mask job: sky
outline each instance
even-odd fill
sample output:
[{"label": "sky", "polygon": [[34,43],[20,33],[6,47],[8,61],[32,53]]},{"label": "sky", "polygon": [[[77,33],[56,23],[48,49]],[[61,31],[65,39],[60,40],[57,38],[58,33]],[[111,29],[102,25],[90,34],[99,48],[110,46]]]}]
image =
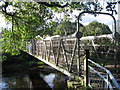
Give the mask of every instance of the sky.
[{"label": "sky", "polygon": [[[112,31],[113,20],[111,16],[107,15],[103,15],[101,14],[96,17],[93,16],[95,15],[85,14],[85,16],[82,16],[82,21],[80,23],[84,24],[82,25],[87,25],[91,22],[93,21],[97,21],[101,23],[107,24]],[[101,5],[103,5],[103,9],[105,9],[101,12],[106,12],[106,7],[107,3],[105,2],[103,2],[106,0],[103,0],[102,2],[101,0]],[[114,14],[115,19],[118,20],[118,14]],[[74,12],[78,17],[79,13],[79,12],[76,11]],[[116,6],[116,10],[118,13],[118,3]]]},{"label": "sky", "polygon": [[[107,24],[112,31],[113,20],[111,16],[105,15],[99,15],[96,17],[92,16],[94,15],[88,15],[88,14],[84,16],[83,15],[81,23],[84,25],[88,25],[89,23],[93,21],[97,21],[101,23]],[[116,17],[117,19],[117,16]],[[89,18],[88,19],[88,17],[89,17]]]},{"label": "sky", "polygon": [[[112,30],[112,25],[113,23],[112,22],[113,22],[113,19],[110,16],[107,15],[98,15],[97,17],[95,17],[93,15],[90,15],[90,14],[85,14],[85,16],[82,17],[82,20],[81,22],[83,25],[86,25],[95,20],[102,23],[107,24],[110,28]],[[6,27],[8,25],[6,23],[5,20],[4,20],[5,18],[0,14],[0,32],[1,32],[1,27]],[[73,11],[74,15],[78,16],[80,12],[76,10]],[[118,15],[114,15],[116,19],[117,20],[118,17],[117,17]],[[106,3],[101,2],[104,6]],[[57,15],[59,17],[63,15]],[[119,10],[116,8],[116,10]],[[116,7],[117,7],[117,6]],[[104,11],[103,11],[104,12]],[[74,18],[73,18],[74,19]]]},{"label": "sky", "polygon": [[0,29],[2,27],[6,27],[6,24],[4,19],[5,19],[0,13]]}]

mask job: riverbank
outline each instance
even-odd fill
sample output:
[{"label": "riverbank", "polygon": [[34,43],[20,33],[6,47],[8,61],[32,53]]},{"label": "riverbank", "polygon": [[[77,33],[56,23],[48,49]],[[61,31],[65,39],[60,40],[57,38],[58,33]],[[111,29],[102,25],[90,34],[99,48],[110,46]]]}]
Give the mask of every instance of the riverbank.
[{"label": "riverbank", "polygon": [[44,66],[44,63],[43,63],[39,61],[35,58],[31,56],[25,52],[21,51],[20,55],[15,55],[13,56],[8,53],[3,54],[3,56],[7,57],[5,58],[7,59],[3,61],[2,64],[2,69],[3,73],[15,72],[26,71],[27,69],[39,66]]}]

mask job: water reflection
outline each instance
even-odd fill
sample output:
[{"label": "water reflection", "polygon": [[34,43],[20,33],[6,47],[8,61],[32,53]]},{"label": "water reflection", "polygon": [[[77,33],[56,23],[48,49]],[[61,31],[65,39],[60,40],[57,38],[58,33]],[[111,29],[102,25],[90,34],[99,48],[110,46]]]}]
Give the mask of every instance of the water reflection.
[{"label": "water reflection", "polygon": [[3,75],[2,82],[2,88],[32,88],[32,83],[28,75],[26,74],[21,74],[23,75],[17,74],[16,75],[8,76]]},{"label": "water reflection", "polygon": [[46,82],[50,87],[51,88],[53,89],[54,85],[53,81],[54,81],[56,74],[51,73],[47,75],[44,75],[46,76],[41,75]]},{"label": "water reflection", "polygon": [[18,74],[20,73],[9,75],[7,75],[3,74],[2,83],[2,88],[7,88],[7,90],[10,89],[8,90],[13,90],[13,88],[19,88],[23,89],[28,88],[31,90],[31,88],[38,88],[36,89],[40,88],[38,89],[43,88],[41,89],[46,88],[48,90],[56,90],[57,87],[57,89],[58,90],[58,88],[66,88],[66,81],[65,76],[62,75],[58,73],[50,73],[46,75],[45,75],[40,72],[32,72],[25,74],[22,73]]},{"label": "water reflection", "polygon": [[51,73],[47,75],[43,75],[42,73],[41,77],[43,77],[43,78],[50,87],[51,88],[53,89],[51,90],[55,90],[58,89],[56,90],[60,89],[61,90],[61,89],[65,90],[67,85],[67,78],[63,75],[59,73]]}]

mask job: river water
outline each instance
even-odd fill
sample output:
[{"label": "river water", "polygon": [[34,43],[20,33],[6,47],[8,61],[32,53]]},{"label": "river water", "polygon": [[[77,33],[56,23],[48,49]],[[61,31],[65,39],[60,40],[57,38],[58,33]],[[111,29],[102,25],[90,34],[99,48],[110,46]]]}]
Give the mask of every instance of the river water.
[{"label": "river water", "polygon": [[36,88],[40,90],[44,88],[48,90],[56,90],[57,88],[57,90],[61,89],[59,90],[63,89],[64,90],[66,88],[67,84],[66,85],[67,76],[64,75],[59,72],[48,72],[34,71],[30,71],[32,72],[22,73],[17,73],[3,74],[2,77],[2,89],[5,90],[3,89],[8,90],[23,89],[34,90],[32,89],[36,90]]}]

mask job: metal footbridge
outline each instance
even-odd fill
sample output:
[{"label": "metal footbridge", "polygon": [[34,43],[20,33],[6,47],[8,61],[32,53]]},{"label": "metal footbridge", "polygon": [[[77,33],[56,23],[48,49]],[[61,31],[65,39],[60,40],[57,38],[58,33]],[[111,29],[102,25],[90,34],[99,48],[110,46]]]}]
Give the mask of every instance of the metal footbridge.
[{"label": "metal footbridge", "polygon": [[[96,89],[108,89],[113,90],[114,88],[118,88],[116,89],[120,90],[120,87],[116,80],[110,71],[104,67],[99,64],[98,63],[103,63],[104,66],[106,63],[107,62],[116,60],[117,63],[117,58],[119,58],[120,48],[120,46],[115,43],[117,43],[116,34],[116,24],[115,19],[111,14],[98,12],[83,12],[79,14],[78,18],[78,22],[77,31],[75,34],[67,36],[62,37],[58,36],[46,37],[45,39],[39,40],[39,38],[33,39],[31,41],[26,47],[27,48],[27,52],[33,56],[34,56],[43,62],[47,64],[61,72],[79,82],[80,82],[80,84],[84,86],[88,86],[91,88]],[[96,36],[92,36],[82,37],[82,33],[78,30],[80,29],[79,23],[79,19],[82,14],[85,14],[83,13],[98,14],[104,14],[112,16],[112,17],[114,21],[115,31],[111,34]],[[96,64],[95,62],[97,61],[97,62]]]}]

